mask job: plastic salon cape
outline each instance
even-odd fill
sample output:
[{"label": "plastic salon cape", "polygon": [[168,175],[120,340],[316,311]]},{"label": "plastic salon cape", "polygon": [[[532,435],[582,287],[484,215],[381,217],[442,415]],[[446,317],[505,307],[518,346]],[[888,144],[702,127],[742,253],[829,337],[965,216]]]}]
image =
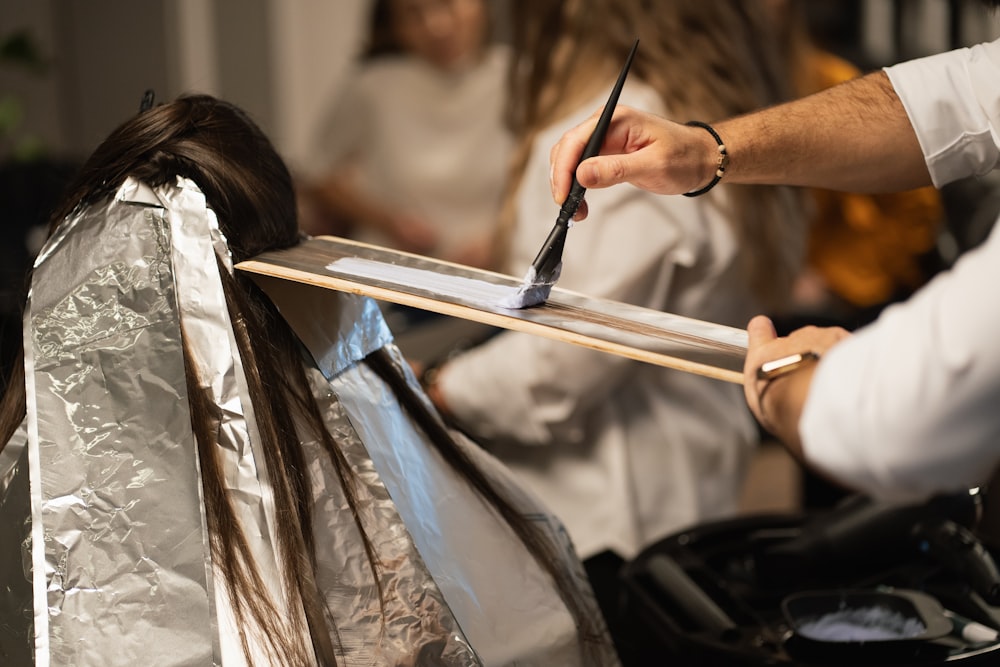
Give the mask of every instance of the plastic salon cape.
[{"label": "plastic salon cape", "polygon": [[[221,287],[215,255],[228,260],[228,250],[201,192],[189,180],[153,189],[129,179],[113,200],[86,210],[65,223],[37,259],[25,321],[26,419],[0,454],[0,661],[5,666],[234,666],[246,664],[229,602],[209,549],[196,444],[190,424],[180,334],[182,325],[195,361],[228,418],[219,428],[227,485],[270,597],[281,605],[274,508],[243,373]],[[573,622],[552,584],[511,531],[435,453],[380,379],[360,359],[386,345],[405,373],[409,374],[373,301],[275,281],[264,286],[316,361],[308,370],[323,417],[360,479],[361,519],[381,562],[386,591],[385,625],[373,577],[337,476],[316,443],[305,442],[313,490],[318,583],[336,629],[339,665],[615,665],[617,659],[604,643],[595,653],[581,652]],[[564,546],[565,565],[584,577],[559,524],[510,484],[502,467],[469,445],[490,478],[502,481],[519,507]]]}]

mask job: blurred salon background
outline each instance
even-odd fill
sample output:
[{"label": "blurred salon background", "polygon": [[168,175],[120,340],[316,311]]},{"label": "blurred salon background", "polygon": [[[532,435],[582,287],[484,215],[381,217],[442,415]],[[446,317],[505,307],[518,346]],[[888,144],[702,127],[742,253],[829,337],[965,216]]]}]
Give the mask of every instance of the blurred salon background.
[{"label": "blurred salon background", "polygon": [[[6,378],[12,346],[19,344],[19,309],[26,271],[44,236],[43,226],[60,189],[79,163],[109,131],[138,110],[144,92],[152,88],[161,102],[184,92],[203,92],[222,97],[248,110],[276,144],[297,177],[312,179],[325,158],[324,127],[348,83],[357,59],[370,45],[372,0],[142,0],[0,0],[0,234],[0,388]],[[800,4],[811,44],[864,72],[893,62],[992,39],[1000,33],[996,17],[987,15],[974,0],[809,0]],[[920,271],[909,282],[919,284],[985,236],[1000,204],[1000,188],[991,178],[956,185],[938,195],[939,214],[923,228],[925,237],[916,251]],[[803,301],[785,312],[791,323],[812,317],[843,318],[845,306],[859,322],[918,284],[893,285],[858,306],[827,282],[818,301],[815,282],[803,286]],[[794,466],[780,461],[758,489],[749,488],[754,509],[801,503]],[[507,0],[489,0],[489,38],[502,44],[510,34]],[[789,78],[802,56],[789,51]],[[776,474],[788,476],[789,484],[774,484]],[[747,0],[766,12],[765,0]]]},{"label": "blurred salon background", "polygon": [[[291,165],[306,163],[325,110],[365,40],[370,0],[146,0],[140,4],[123,0],[1,0],[0,5],[0,95],[3,101],[0,154],[3,161],[25,156],[25,140],[31,138],[31,153],[70,158],[87,155],[107,132],[136,109],[144,89],[153,88],[162,100],[193,89],[221,96],[249,110],[281,148]],[[971,0],[809,0],[806,5],[811,25],[827,46],[866,69],[902,59],[990,39],[997,33],[996,21]],[[501,39],[509,27],[504,23],[507,0],[490,0]],[[17,123],[11,118],[12,106],[19,107]]]}]

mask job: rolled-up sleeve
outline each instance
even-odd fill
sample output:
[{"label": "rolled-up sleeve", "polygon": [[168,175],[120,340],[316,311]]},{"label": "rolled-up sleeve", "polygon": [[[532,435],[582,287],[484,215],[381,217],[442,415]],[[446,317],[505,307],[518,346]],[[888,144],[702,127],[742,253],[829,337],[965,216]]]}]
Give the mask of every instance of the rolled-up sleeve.
[{"label": "rolled-up sleeve", "polygon": [[[952,270],[938,276],[907,302],[888,308],[879,319],[830,351],[817,368],[799,425],[804,454],[809,463],[864,492],[888,500],[911,501],[936,493],[959,491],[984,483],[1000,461],[1000,309],[991,295],[995,285],[1000,284],[1000,234],[996,229],[981,247],[963,256]],[[964,177],[984,174],[995,168],[1000,154],[997,129],[1000,125],[1000,40],[901,64],[885,69],[916,133],[933,180],[939,186]]]},{"label": "rolled-up sleeve", "polygon": [[997,129],[1000,123],[1000,40],[990,43],[906,62],[884,69],[887,74],[909,117],[915,131],[935,186],[940,186],[964,177],[985,174],[996,166],[1000,153]]}]

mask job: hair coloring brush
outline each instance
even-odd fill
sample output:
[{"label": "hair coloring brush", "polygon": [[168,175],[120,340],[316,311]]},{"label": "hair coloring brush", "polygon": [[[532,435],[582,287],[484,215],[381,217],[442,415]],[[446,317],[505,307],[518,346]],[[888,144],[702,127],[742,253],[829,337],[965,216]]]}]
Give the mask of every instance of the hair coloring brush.
[{"label": "hair coloring brush", "polygon": [[[504,305],[510,308],[525,308],[543,303],[548,297],[560,274],[562,255],[567,231],[586,191],[580,184],[574,174],[571,189],[561,207],[554,226],[528,271],[518,291],[506,299]],[[630,52],[600,117],[577,164],[598,154],[605,137],[639,42],[637,39]]]}]

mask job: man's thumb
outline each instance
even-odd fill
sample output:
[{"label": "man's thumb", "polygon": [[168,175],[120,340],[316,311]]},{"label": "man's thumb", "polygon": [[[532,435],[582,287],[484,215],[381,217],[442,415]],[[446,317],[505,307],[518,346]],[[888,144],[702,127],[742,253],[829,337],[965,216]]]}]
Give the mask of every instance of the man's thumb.
[{"label": "man's thumb", "polygon": [[619,184],[627,181],[628,173],[627,163],[623,156],[616,155],[614,156],[599,156],[587,159],[579,165],[576,173],[579,184],[586,188],[604,188]]},{"label": "man's thumb", "polygon": [[761,315],[757,315],[747,324],[747,329],[749,340],[749,347],[754,348],[775,339],[777,335],[776,331],[772,322],[767,316]]}]

